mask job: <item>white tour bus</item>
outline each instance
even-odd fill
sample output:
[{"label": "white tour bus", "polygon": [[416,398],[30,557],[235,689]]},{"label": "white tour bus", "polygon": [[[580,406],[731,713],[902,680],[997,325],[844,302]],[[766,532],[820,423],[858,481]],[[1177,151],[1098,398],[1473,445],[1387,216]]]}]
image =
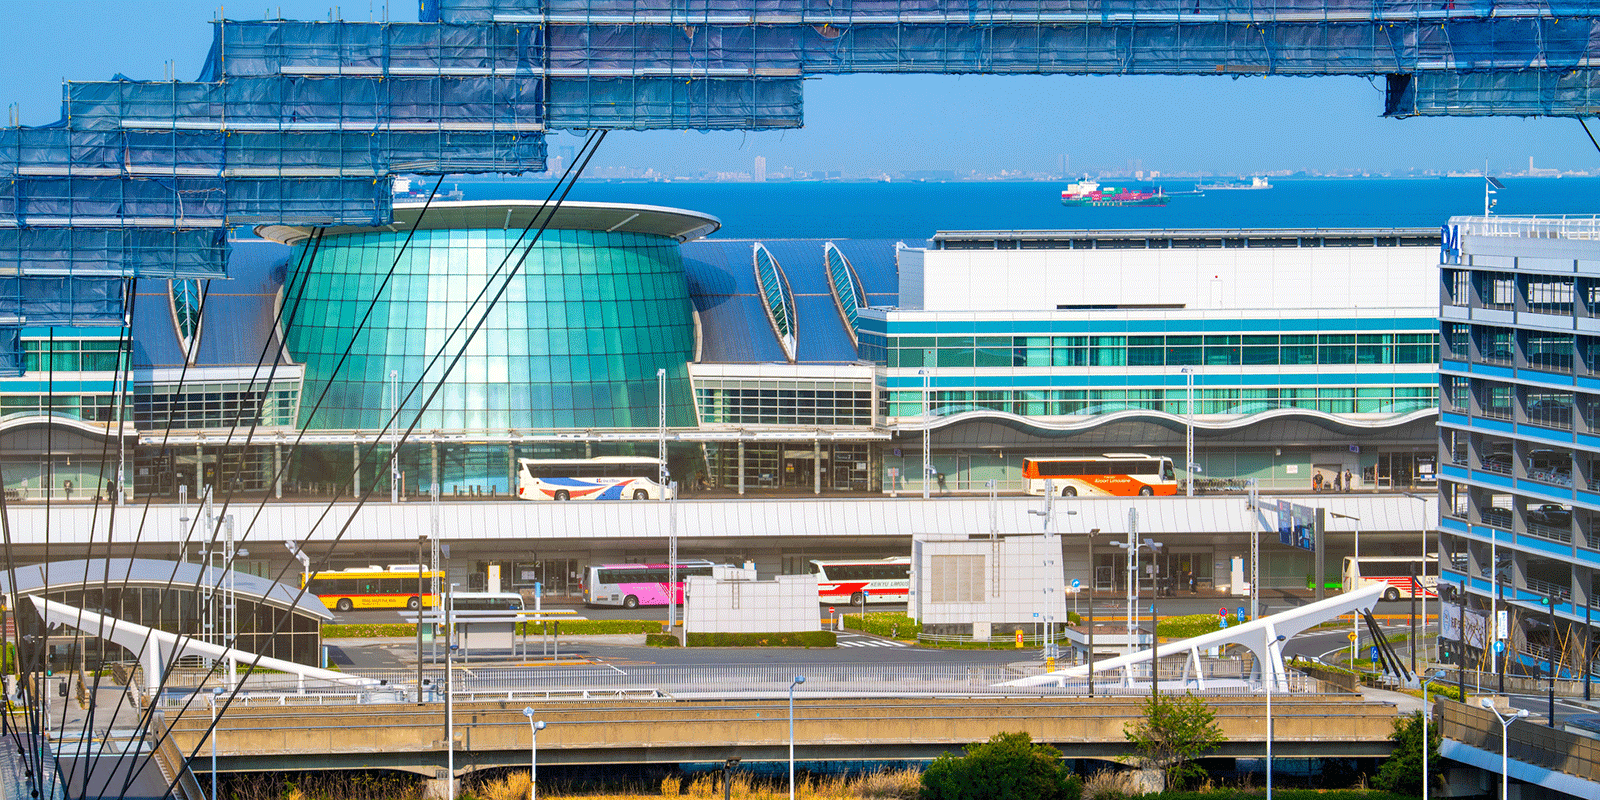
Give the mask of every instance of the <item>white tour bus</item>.
[{"label": "white tour bus", "polygon": [[612,500],[616,499],[655,500],[669,496],[670,492],[652,477],[660,474],[660,461],[654,457],[603,456],[592,458],[557,459],[533,459],[519,458],[519,481],[517,497],[527,500]]},{"label": "white tour bus", "polygon": [[1413,597],[1420,587],[1420,597],[1436,597],[1439,573],[1437,555],[1430,555],[1425,559],[1419,556],[1362,556],[1358,561],[1353,557],[1344,557],[1342,572],[1342,591],[1351,591],[1362,587],[1380,584],[1388,586],[1381,598],[1390,601]]},{"label": "white tour bus", "polygon": [[867,603],[905,603],[908,597],[910,557],[893,557],[879,560],[811,560],[812,571],[817,575],[819,602],[861,605],[864,595]]}]

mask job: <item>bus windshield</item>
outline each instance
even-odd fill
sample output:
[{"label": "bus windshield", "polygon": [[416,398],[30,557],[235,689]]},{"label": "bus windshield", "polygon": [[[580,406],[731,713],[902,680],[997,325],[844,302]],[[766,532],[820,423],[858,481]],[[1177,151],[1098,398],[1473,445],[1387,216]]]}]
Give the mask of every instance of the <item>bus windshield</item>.
[{"label": "bus windshield", "polygon": [[519,459],[518,497],[527,500],[567,500],[660,499],[668,496],[668,491],[653,478],[661,472],[661,461],[655,458],[620,456],[604,456],[585,459]]}]

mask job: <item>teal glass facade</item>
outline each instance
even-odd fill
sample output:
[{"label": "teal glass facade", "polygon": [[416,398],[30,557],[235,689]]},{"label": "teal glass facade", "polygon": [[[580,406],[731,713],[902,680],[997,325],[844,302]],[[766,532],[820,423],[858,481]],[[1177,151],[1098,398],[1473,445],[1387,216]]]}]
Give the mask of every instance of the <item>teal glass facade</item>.
[{"label": "teal glass facade", "polygon": [[[423,386],[404,401],[399,425],[407,427],[420,411],[419,430],[484,431],[656,427],[658,418],[657,369],[667,369],[667,425],[692,426],[695,418],[686,365],[694,357],[694,321],[677,240],[660,234],[548,229],[534,247],[475,337],[466,337],[506,278],[502,270],[521,228],[418,230],[402,254],[407,232],[385,230],[327,234],[313,257],[302,260],[310,239],[297,244],[285,290],[288,350],[306,369],[299,423],[308,430],[381,429],[392,411],[391,371],[396,372],[402,398],[420,378]],[[465,341],[465,352],[426,411],[422,406]],[[337,363],[348,346],[350,360],[335,373]],[[382,282],[393,265],[396,273],[386,286]]]}]

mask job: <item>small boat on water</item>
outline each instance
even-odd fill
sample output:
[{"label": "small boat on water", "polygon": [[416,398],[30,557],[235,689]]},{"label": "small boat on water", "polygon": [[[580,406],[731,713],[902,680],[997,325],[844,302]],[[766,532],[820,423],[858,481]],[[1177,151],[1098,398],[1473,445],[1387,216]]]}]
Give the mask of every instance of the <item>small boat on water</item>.
[{"label": "small boat on water", "polygon": [[1171,198],[1158,187],[1153,191],[1140,190],[1129,187],[1104,186],[1086,177],[1071,184],[1061,193],[1061,203],[1066,206],[1165,206]]}]

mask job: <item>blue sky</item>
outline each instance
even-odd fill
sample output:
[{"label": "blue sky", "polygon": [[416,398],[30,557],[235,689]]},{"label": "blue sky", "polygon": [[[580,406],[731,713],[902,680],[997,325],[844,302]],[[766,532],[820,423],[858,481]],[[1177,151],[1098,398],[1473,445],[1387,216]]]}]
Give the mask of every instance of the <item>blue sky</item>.
[{"label": "blue sky", "polygon": [[[806,83],[805,128],[780,132],[618,132],[611,135],[594,165],[648,167],[677,174],[699,171],[749,171],[756,155],[766,157],[769,168],[836,169],[857,173],[922,169],[1055,171],[1065,153],[1071,170],[1124,169],[1135,159],[1147,170],[1243,173],[1278,170],[1478,169],[1487,157],[1493,170],[1522,170],[1533,156],[1536,166],[1575,169],[1600,168],[1600,156],[1576,121],[1565,119],[1472,118],[1391,120],[1381,118],[1382,88],[1361,78],[1094,77],[892,76],[827,76]],[[219,4],[200,0],[0,0],[0,105],[19,104],[23,124],[43,124],[58,118],[61,79],[101,80],[119,72],[138,79],[164,79],[169,59],[182,79],[194,79],[208,46]],[[324,0],[226,4],[226,16],[242,20],[281,12],[287,18],[327,19],[334,4]],[[385,0],[344,0],[338,13],[351,20],[382,18]],[[415,20],[415,0],[394,0],[392,19]],[[553,145],[576,141],[559,135]]]}]

